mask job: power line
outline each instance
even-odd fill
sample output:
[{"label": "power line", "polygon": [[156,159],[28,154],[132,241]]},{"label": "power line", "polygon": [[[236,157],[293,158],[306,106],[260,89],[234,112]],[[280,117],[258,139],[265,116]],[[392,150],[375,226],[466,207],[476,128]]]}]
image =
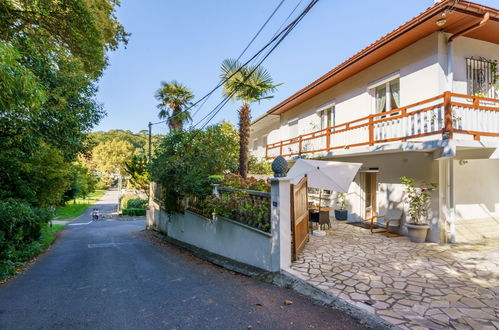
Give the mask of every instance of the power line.
[{"label": "power line", "polygon": [[[289,34],[296,26],[306,15],[319,0],[312,0],[308,5],[297,18],[291,22],[288,26],[279,33],[280,39],[276,43],[259,62],[253,69],[245,78],[243,81],[243,84],[254,72],[276,48]],[[201,122],[211,114],[213,114],[208,120],[200,129],[201,130],[218,114],[228,101],[235,93],[237,89],[230,94],[232,95],[227,96],[209,113],[200,121],[194,127]],[[248,63],[241,65],[241,68],[245,67]],[[254,57],[258,56],[262,52],[258,52]],[[272,42],[277,39],[274,38],[270,41]],[[268,44],[263,48],[265,49]],[[226,80],[230,79],[230,77],[227,79]]]},{"label": "power line", "polygon": [[[240,59],[257,38],[268,23],[276,13],[285,1],[286,0],[281,0],[280,2],[267,19],[240,54],[237,59],[237,61]],[[217,86],[209,92],[201,99],[190,106],[184,111],[188,111],[204,100],[204,101],[192,116],[193,117],[198,113],[212,94],[226,82],[224,81],[221,83],[217,84]],[[176,115],[168,118],[168,119],[153,123],[151,124],[154,125],[164,123],[182,114],[180,113]],[[235,75],[239,70],[232,74]],[[226,79],[228,80],[230,78],[230,77]]]}]

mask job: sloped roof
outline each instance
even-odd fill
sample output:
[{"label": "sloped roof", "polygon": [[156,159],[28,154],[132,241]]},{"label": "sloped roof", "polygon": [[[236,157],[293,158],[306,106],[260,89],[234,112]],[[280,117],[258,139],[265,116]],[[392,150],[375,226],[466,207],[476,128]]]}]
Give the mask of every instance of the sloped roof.
[{"label": "sloped roof", "polygon": [[[489,22],[482,27],[466,34],[468,37],[499,44],[499,10],[468,1],[445,0],[437,3],[399,27],[376,41],[330,71],[269,110],[266,114],[281,114],[306,101],[372,65],[390,56],[417,41],[439,30],[452,34],[458,33],[481,20],[486,13],[490,14]],[[444,17],[446,21],[444,26],[439,26],[435,23]]]}]

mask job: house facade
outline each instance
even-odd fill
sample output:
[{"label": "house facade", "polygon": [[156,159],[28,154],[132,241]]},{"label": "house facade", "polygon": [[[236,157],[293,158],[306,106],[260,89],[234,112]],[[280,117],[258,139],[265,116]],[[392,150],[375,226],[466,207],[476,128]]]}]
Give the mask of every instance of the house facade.
[{"label": "house facade", "polygon": [[[434,242],[464,242],[499,238],[499,96],[497,64],[499,60],[499,10],[464,1],[440,1],[408,22],[364,49],[326,74],[286,99],[253,122],[249,147],[256,157],[271,160],[281,154],[291,162],[298,157],[363,163],[362,167],[347,195],[350,221],[360,221],[376,214],[396,217],[407,213],[400,176],[414,177],[417,182],[438,183],[438,188],[433,194],[429,220],[431,227],[427,240]],[[332,191],[328,203],[335,205],[335,197]]]}]

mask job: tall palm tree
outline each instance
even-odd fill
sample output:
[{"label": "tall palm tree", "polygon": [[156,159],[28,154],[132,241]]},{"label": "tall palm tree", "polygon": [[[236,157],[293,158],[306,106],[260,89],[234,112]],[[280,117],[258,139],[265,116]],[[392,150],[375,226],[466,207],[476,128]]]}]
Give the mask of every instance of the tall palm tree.
[{"label": "tall palm tree", "polygon": [[188,87],[174,80],[170,82],[161,82],[161,88],[156,91],[155,98],[160,102],[157,106],[160,110],[158,115],[160,119],[168,119],[168,125],[171,131],[176,130],[182,130],[184,122],[192,120],[189,112],[186,108],[192,106],[191,100],[194,98],[194,95]]},{"label": "tall palm tree", "polygon": [[251,117],[250,104],[253,102],[259,102],[264,99],[269,99],[274,96],[268,95],[275,91],[280,84],[275,85],[268,71],[261,67],[249,66],[244,66],[236,60],[232,59],[225,59],[221,65],[221,76],[222,81],[227,80],[223,86],[223,94],[235,100],[243,101],[239,113],[239,135],[240,139],[239,162],[239,173],[243,178],[247,178],[248,168],[249,139],[250,131]]}]

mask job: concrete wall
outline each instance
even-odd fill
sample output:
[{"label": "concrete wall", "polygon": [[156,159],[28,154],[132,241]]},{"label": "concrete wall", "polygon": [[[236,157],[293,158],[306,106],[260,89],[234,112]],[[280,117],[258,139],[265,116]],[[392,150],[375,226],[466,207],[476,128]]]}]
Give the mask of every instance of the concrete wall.
[{"label": "concrete wall", "polygon": [[499,159],[489,159],[471,160],[463,161],[454,161],[456,213],[456,242],[469,242],[481,240],[489,238],[499,239]]},{"label": "concrete wall", "polygon": [[[378,184],[376,193],[378,214],[394,218],[399,216],[402,211],[404,212],[404,224],[406,220],[407,206],[404,201],[405,191],[405,187],[399,182],[402,176],[414,177],[418,183],[424,182],[429,183],[438,183],[438,163],[433,158],[433,153],[417,152],[400,153],[368,156],[334,158],[334,161],[339,161],[363,163],[362,169],[377,167],[379,170],[377,177]],[[365,193],[363,187],[363,173],[359,172],[351,186],[347,195],[349,214],[349,221],[361,221],[364,217]],[[431,228],[428,234],[427,240],[431,242],[440,242],[439,212],[438,191],[432,192],[432,199],[431,208],[429,214],[429,223]],[[400,233],[406,236],[407,232],[403,225]]]},{"label": "concrete wall", "polygon": [[230,220],[221,217],[214,221],[210,220],[187,210],[184,214],[177,214],[170,216],[160,209],[158,204],[152,202],[147,216],[148,226],[154,225],[155,229],[159,230],[168,236],[174,239],[197,247],[230,259],[257,267],[262,269],[272,271],[276,269],[274,264],[278,259],[273,261],[273,244],[272,235]]}]

